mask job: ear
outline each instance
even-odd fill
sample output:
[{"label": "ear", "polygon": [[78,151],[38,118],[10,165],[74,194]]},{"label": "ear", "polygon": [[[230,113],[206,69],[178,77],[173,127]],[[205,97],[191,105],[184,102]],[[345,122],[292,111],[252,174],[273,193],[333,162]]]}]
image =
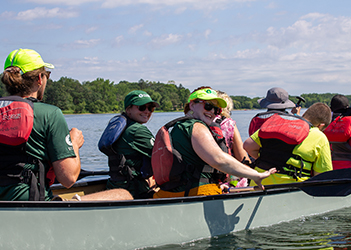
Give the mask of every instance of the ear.
[{"label": "ear", "polygon": [[325,128],[325,123],[321,123],[317,126],[320,131],[323,131]]},{"label": "ear", "polygon": [[42,79],[42,74],[41,72],[38,76],[39,80],[38,78],[38,85],[41,86],[42,84],[43,77]]},{"label": "ear", "polygon": [[192,110],[193,106],[195,103],[192,101],[190,101],[189,105],[189,109]]},{"label": "ear", "polygon": [[130,105],[125,109],[125,113],[128,115],[129,111],[132,107],[134,105]]}]

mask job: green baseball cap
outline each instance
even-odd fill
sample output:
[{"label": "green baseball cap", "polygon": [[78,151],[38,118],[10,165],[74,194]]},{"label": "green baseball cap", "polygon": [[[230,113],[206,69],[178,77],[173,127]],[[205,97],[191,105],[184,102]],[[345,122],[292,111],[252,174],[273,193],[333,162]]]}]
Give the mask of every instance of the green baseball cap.
[{"label": "green baseball cap", "polygon": [[21,70],[21,74],[38,69],[44,66],[48,68],[53,69],[54,67],[52,64],[46,63],[43,60],[40,55],[36,51],[29,49],[19,49],[12,51],[8,56],[4,65],[4,70],[9,67],[12,66],[16,66],[20,68]]},{"label": "green baseball cap", "polygon": [[188,101],[189,102],[196,99],[207,100],[213,100],[213,99],[217,100],[218,103],[221,108],[225,108],[227,105],[226,101],[223,99],[218,97],[217,93],[215,90],[208,88],[204,88],[206,89],[201,89],[194,92],[189,96]]},{"label": "green baseball cap", "polygon": [[159,105],[156,101],[152,100],[149,94],[143,91],[139,90],[134,90],[127,94],[127,95],[124,100],[124,104],[125,108],[131,105],[141,106],[143,105],[151,102],[155,104],[157,108]]}]

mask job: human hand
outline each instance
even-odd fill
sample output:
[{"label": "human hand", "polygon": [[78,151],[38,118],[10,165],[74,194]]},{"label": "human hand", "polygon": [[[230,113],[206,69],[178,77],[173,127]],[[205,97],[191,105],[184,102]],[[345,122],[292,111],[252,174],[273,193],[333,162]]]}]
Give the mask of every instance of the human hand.
[{"label": "human hand", "polygon": [[72,128],[70,131],[71,141],[72,139],[72,144],[79,146],[77,147],[80,148],[81,148],[84,143],[84,137],[81,130],[79,130],[76,128]]},{"label": "human hand", "polygon": [[148,183],[149,188],[151,188],[151,189],[156,187],[156,182],[153,176],[149,177],[147,180],[146,178],[146,182]]},{"label": "human hand", "polygon": [[301,107],[302,106],[300,106],[292,108],[291,113],[293,114],[300,115]]},{"label": "human hand", "polygon": [[254,181],[257,185],[260,190],[264,190],[264,187],[261,182],[262,182],[262,180],[266,178],[272,174],[276,173],[277,172],[276,168],[273,168],[269,169],[269,170],[262,173],[257,173],[259,174],[257,179],[253,179]]},{"label": "human hand", "polygon": [[220,187],[223,193],[228,193],[229,191],[228,192],[229,188],[229,187],[228,183],[224,183],[220,184]]}]

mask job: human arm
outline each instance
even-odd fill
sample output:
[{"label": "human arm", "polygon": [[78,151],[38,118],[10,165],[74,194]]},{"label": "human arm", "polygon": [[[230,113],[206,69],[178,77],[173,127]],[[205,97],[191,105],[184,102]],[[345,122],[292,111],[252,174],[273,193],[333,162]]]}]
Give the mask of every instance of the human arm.
[{"label": "human arm", "polygon": [[249,155],[255,159],[257,159],[259,156],[260,145],[255,142],[250,136],[245,142],[244,141],[243,147]]},{"label": "human arm", "polygon": [[315,128],[310,130],[310,134],[316,134],[316,137],[313,138],[313,141],[315,141],[317,146],[316,147],[316,159],[313,164],[312,171],[313,169],[313,176],[315,176],[319,174],[324,172],[333,170],[331,154],[330,145],[328,140],[326,136],[321,132]]},{"label": "human arm", "polygon": [[276,172],[275,168],[263,173],[260,173],[241,163],[239,161],[227,154],[222,151],[213,138],[210,132],[206,126],[200,123],[195,123],[193,127],[191,141],[192,146],[197,155],[204,161],[211,166],[217,169],[222,172],[240,177],[245,177],[253,180],[257,183],[260,188],[264,188],[260,182],[271,174]]},{"label": "human arm", "polygon": [[291,113],[296,115],[300,115],[301,107],[302,106],[300,106],[292,108]]},{"label": "human arm", "polygon": [[67,188],[71,187],[76,181],[79,175],[81,167],[80,161],[79,150],[82,146],[84,142],[84,137],[81,131],[76,128],[71,128],[70,135],[73,148],[76,157],[69,157],[55,161],[52,163],[57,180],[64,186]]}]

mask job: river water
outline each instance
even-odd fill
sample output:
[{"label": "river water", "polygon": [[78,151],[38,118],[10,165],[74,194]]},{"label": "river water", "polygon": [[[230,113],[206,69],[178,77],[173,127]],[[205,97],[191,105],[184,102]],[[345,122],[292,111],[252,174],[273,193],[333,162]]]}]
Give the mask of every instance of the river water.
[{"label": "river water", "polygon": [[[337,250],[342,249],[351,249],[351,209],[343,209],[325,214],[308,217],[303,217],[293,221],[247,231],[241,231],[218,237],[214,237],[180,245],[170,245],[161,247],[156,249],[248,249],[252,250],[257,249],[333,249]],[[81,160],[83,169],[88,170],[108,170],[107,161],[107,157],[98,150],[97,144],[102,133],[109,120],[115,115],[113,114],[89,114],[85,115],[65,115],[69,128],[76,127],[83,131],[85,142],[80,151]],[[232,112],[232,117],[237,123],[243,141],[248,138],[248,125],[252,117],[259,111],[255,110],[240,110]],[[146,125],[155,136],[159,128],[169,121],[183,115],[183,113],[173,113],[154,113],[151,119]],[[274,215],[267,213],[267,216],[274,216]]]}]

